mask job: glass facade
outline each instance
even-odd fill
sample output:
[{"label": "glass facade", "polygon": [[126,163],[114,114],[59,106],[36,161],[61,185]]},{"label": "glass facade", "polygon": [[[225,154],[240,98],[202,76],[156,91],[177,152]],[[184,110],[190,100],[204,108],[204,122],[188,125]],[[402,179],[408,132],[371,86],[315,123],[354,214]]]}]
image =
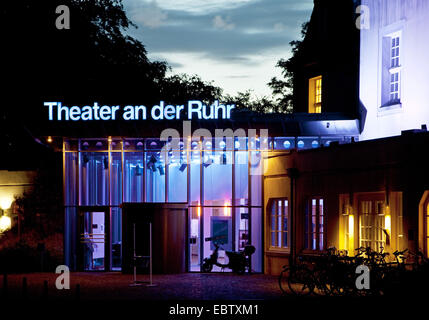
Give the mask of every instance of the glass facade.
[{"label": "glass facade", "polygon": [[[213,238],[219,237],[223,239],[219,253],[219,262],[227,262],[226,250],[242,250],[247,243],[257,247],[251,261],[253,272],[262,272],[263,243],[262,206],[263,153],[260,149],[259,139],[236,138],[232,141],[216,138],[198,141],[162,142],[158,139],[109,139],[65,139],[63,145],[65,217],[65,252],[66,262],[72,269],[99,270],[121,270],[122,236],[122,215],[120,204],[131,202],[187,203],[189,208],[188,235],[189,240],[188,271],[200,271],[201,261],[213,252]],[[77,249],[82,243],[86,249],[82,252]]]}]

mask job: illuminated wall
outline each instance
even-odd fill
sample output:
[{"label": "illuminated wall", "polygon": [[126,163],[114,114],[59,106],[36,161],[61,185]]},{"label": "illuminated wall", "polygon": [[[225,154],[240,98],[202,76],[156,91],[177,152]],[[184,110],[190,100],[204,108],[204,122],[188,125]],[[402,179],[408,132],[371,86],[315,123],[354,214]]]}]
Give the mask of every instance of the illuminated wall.
[{"label": "illuminated wall", "polygon": [[429,1],[425,0],[362,0],[362,4],[368,7],[364,18],[369,29],[361,29],[360,93],[361,111],[363,130],[360,139],[366,140],[398,135],[405,130],[420,129],[422,124],[429,124],[429,111],[427,93],[429,86],[429,63],[427,63],[427,53],[429,49],[428,33],[429,27]]}]

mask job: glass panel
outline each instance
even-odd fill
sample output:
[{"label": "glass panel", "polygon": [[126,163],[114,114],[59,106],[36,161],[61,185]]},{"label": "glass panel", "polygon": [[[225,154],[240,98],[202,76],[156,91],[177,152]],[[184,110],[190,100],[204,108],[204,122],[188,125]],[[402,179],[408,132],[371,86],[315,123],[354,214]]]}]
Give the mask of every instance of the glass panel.
[{"label": "glass panel", "polygon": [[105,266],[105,228],[105,212],[85,212],[84,215],[83,227],[84,227],[83,233],[81,237],[83,245],[84,251],[83,250],[84,258],[84,270],[88,271],[95,270],[104,270]]},{"label": "glass panel", "polygon": [[317,242],[316,233],[313,233],[312,236],[312,245],[311,249],[314,250],[316,250],[316,246]]},{"label": "glass panel", "polygon": [[235,205],[247,205],[248,201],[248,153],[245,151],[237,151],[235,154],[235,198],[236,196]]},{"label": "glass panel", "polygon": [[252,271],[257,272],[262,272],[262,259],[263,255],[262,236],[262,209],[256,208],[251,208],[251,245],[255,246],[256,251],[251,257],[251,265]]},{"label": "glass panel", "polygon": [[65,169],[64,167],[65,175],[65,205],[77,205],[77,181],[78,157],[78,153],[74,153],[67,152],[65,155]]},{"label": "glass panel", "polygon": [[111,153],[111,166],[110,175],[111,179],[110,184],[110,194],[111,200],[110,205],[120,205],[122,202],[122,159],[121,161],[122,154],[118,152],[113,152],[115,153]]},{"label": "glass panel", "polygon": [[283,231],[289,231],[288,225],[289,215],[288,201],[286,199],[285,204],[285,208],[283,218]]},{"label": "glass panel", "polygon": [[190,231],[189,250],[190,253],[189,260],[190,271],[200,271],[200,245],[201,241],[200,232],[200,227],[201,207],[200,206],[196,207],[190,207],[190,214],[189,229]]},{"label": "glass panel", "polygon": [[[201,203],[200,198],[200,168],[201,170],[200,152],[197,150],[193,150],[195,151],[190,152],[189,157],[191,159],[190,168],[190,193],[191,193],[190,197],[193,204],[199,204]],[[196,146],[193,147],[197,148]]]},{"label": "glass panel", "polygon": [[[228,264],[228,258],[225,251],[232,251],[232,216],[224,216],[224,208],[220,207],[221,208],[204,208],[204,254],[204,258],[208,258],[216,248],[216,245],[219,246],[218,255],[218,263],[223,264]],[[212,271],[218,272],[223,270],[217,266],[213,266]]]},{"label": "glass panel", "polygon": [[76,236],[76,208],[70,207],[65,208],[65,215],[64,246],[65,264],[72,270],[76,270],[76,240],[75,242]]},{"label": "glass panel", "polygon": [[250,152],[250,163],[251,185],[251,205],[258,206],[262,205],[262,186],[263,164],[263,159],[262,152]]},{"label": "glass panel", "polygon": [[165,167],[164,163],[160,158],[160,152],[148,152],[146,158],[146,202],[165,202]]},{"label": "glass panel", "polygon": [[271,232],[271,246],[273,247],[277,247],[277,241],[276,243],[277,239],[276,232]]},{"label": "glass panel", "polygon": [[312,217],[312,227],[311,231],[312,233],[316,233],[316,217],[314,214]]},{"label": "glass panel", "polygon": [[124,155],[124,202],[143,202],[144,200],[143,186],[144,172],[144,152],[125,152]]},{"label": "glass panel", "polygon": [[111,252],[112,257],[111,262],[112,260],[112,269],[117,271],[121,270],[122,256],[122,216],[120,208],[111,208],[111,237],[112,247],[111,245],[112,254]]},{"label": "glass panel", "polygon": [[108,197],[108,154],[102,152],[96,153],[86,152],[82,152],[80,156],[80,205],[108,205],[109,200]]},{"label": "glass panel", "polygon": [[273,215],[271,217],[271,229],[272,231],[276,231],[277,230],[276,225],[276,217],[277,216]]},{"label": "glass panel", "polygon": [[288,234],[287,232],[283,232],[283,246],[284,248],[288,248]]},{"label": "glass panel", "polygon": [[[187,168],[186,153],[176,151],[169,160],[168,169],[168,202],[187,202]],[[180,155],[180,159],[175,159],[174,155]]]},{"label": "glass panel", "polygon": [[207,205],[217,205],[221,206],[225,205],[231,205],[232,191],[232,162],[231,160],[232,152],[215,151],[217,152],[204,152],[203,173],[204,171],[204,203]]},{"label": "glass panel", "polygon": [[235,211],[236,212],[235,217],[235,228],[236,246],[235,250],[243,250],[246,244],[247,245],[249,241],[248,235],[249,237],[249,218],[248,209],[246,208],[236,208]]}]

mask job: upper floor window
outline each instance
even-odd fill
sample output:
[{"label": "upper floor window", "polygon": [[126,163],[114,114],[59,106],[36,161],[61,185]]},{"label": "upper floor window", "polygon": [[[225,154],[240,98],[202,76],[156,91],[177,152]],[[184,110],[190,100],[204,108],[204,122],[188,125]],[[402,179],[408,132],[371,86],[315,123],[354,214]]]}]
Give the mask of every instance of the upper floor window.
[{"label": "upper floor window", "polygon": [[309,113],[321,113],[322,111],[322,76],[317,76],[319,77],[311,78],[309,81]]},{"label": "upper floor window", "polygon": [[288,199],[284,198],[280,199],[274,199],[271,204],[270,213],[270,231],[271,235],[270,246],[273,248],[289,248],[289,204]]},{"label": "upper floor window", "polygon": [[401,32],[396,32],[383,37],[382,47],[382,89],[381,106],[386,107],[400,104],[401,96],[401,44],[402,46]]},{"label": "upper floor window", "polygon": [[306,211],[305,218],[305,234],[304,245],[306,249],[315,250],[324,250],[325,246],[324,244],[325,240],[325,225],[324,202],[324,198],[312,198]]}]

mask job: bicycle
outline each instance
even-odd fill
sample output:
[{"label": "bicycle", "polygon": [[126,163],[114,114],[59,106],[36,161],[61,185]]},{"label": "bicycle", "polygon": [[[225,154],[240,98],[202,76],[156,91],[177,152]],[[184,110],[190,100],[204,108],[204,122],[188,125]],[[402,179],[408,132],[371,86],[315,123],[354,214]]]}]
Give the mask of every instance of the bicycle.
[{"label": "bicycle", "polygon": [[280,288],[283,293],[288,293],[287,288],[295,295],[305,296],[310,294],[314,291],[314,287],[309,279],[312,277],[309,270],[302,261],[302,257],[298,257],[300,263],[296,264],[292,264],[283,266],[283,269],[278,278]]}]

